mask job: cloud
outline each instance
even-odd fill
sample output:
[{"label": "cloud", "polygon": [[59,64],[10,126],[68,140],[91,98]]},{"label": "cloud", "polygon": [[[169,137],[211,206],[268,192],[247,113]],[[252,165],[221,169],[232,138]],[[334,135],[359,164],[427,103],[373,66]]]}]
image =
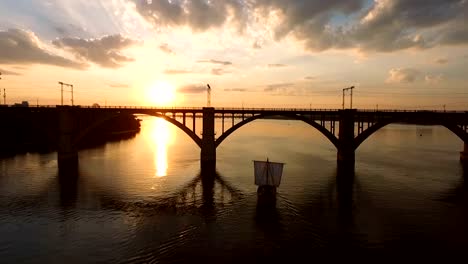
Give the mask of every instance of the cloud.
[{"label": "cloud", "polygon": [[157,27],[164,26],[188,26],[195,31],[204,31],[211,28],[220,27],[229,21],[240,26],[245,20],[247,6],[244,4],[248,1],[230,0],[218,0],[214,1],[194,0],[185,1],[175,0],[137,0],[136,5],[137,11],[148,21]]},{"label": "cloud", "polygon": [[174,75],[179,74],[190,74],[194,72],[189,70],[172,69],[166,69],[164,72],[164,74]]},{"label": "cloud", "polygon": [[278,92],[283,91],[287,88],[293,87],[294,85],[294,83],[288,82],[286,83],[280,83],[267,85],[264,89],[265,92]]},{"label": "cloud", "polygon": [[436,59],[434,62],[438,64],[444,64],[448,63],[448,59],[444,58],[438,58],[440,59]]},{"label": "cloud", "polygon": [[178,92],[183,93],[190,93],[188,94],[201,93],[206,92],[207,88],[207,86],[206,85],[198,84],[190,84],[188,85],[182,86],[177,89]]},{"label": "cloud", "polygon": [[128,88],[129,86],[128,84],[118,83],[112,83],[107,85],[110,87],[115,88]]},{"label": "cloud", "polygon": [[224,61],[211,59],[209,60],[199,60],[196,62],[201,63],[208,63],[224,65],[232,65],[232,62],[228,61]]},{"label": "cloud", "polygon": [[229,92],[243,92],[247,90],[243,88],[242,88],[225,88],[224,91]]},{"label": "cloud", "polygon": [[388,83],[411,83],[415,82],[420,76],[422,74],[418,71],[414,69],[410,68],[394,68],[389,71],[389,75],[386,81]]},{"label": "cloud", "polygon": [[226,74],[231,72],[227,71],[226,71],[221,68],[213,68],[211,71],[212,74],[215,75],[221,75]]},{"label": "cloud", "polygon": [[161,50],[166,53],[171,54],[175,54],[175,52],[169,47],[167,43],[164,43],[159,46],[160,50]]},{"label": "cloud", "polygon": [[106,68],[116,68],[121,67],[125,63],[133,61],[133,59],[122,54],[122,50],[138,43],[137,41],[124,37],[119,34],[115,35],[111,35],[96,39],[66,38],[57,39],[52,42],[56,47],[71,52],[78,59],[85,62],[92,62]]},{"label": "cloud", "polygon": [[1,75],[13,75],[17,76],[22,75],[22,74],[15,72],[7,70],[0,68],[0,73],[1,73],[0,77],[1,79]]},{"label": "cloud", "polygon": [[[314,51],[333,49],[357,48],[363,51],[370,51],[389,52],[397,50],[412,48],[428,48],[439,45],[468,44],[468,30],[465,24],[468,7],[468,0],[449,0],[445,1],[435,0],[416,1],[398,0],[386,0],[374,1],[370,7],[366,7],[366,1],[357,0],[329,1],[325,4],[319,1],[309,1],[295,0],[291,1],[271,0],[259,0],[261,5],[280,12],[284,18],[275,30],[276,39],[280,39],[290,34],[302,41],[307,49]],[[333,25],[333,19],[340,13],[345,19],[343,25]]]},{"label": "cloud", "polygon": [[[138,0],[136,5],[139,13],[148,21],[157,27],[187,26],[196,31],[203,31],[213,28],[221,27],[227,23],[238,25],[242,29],[253,29],[256,23],[263,23],[273,35],[274,40],[280,40],[288,36],[292,36],[303,44],[306,49],[314,52],[332,49],[356,49],[366,52],[374,51],[379,52],[390,52],[404,49],[415,48],[423,49],[441,45],[463,45],[468,44],[468,27],[466,27],[466,14],[468,14],[468,0],[380,0],[376,1],[362,0],[337,0],[317,1],[295,0],[222,0],[211,1],[201,0]],[[257,41],[252,44],[252,48],[260,48],[263,44]]]},{"label": "cloud", "polygon": [[255,49],[261,49],[262,47],[261,42],[257,40],[258,41],[254,41],[252,45],[252,48]]},{"label": "cloud", "polygon": [[305,77],[304,78],[304,79],[309,80],[314,80],[318,78],[314,76],[307,76]]},{"label": "cloud", "polygon": [[268,64],[267,66],[270,68],[274,68],[287,67],[287,65],[285,64]]},{"label": "cloud", "polygon": [[443,75],[439,74],[440,75],[426,75],[425,78],[424,78],[427,83],[432,84],[437,84],[444,80]]},{"label": "cloud", "polygon": [[9,29],[5,31],[0,31],[0,63],[5,64],[44,64],[81,69],[85,68],[87,65],[83,63],[76,62],[63,57],[52,54],[44,48],[44,45],[33,32],[19,29]]}]

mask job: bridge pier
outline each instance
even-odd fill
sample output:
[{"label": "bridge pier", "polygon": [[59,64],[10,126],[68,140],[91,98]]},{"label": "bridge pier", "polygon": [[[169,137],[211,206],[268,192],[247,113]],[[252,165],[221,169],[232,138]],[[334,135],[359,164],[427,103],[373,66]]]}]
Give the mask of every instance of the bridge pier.
[{"label": "bridge pier", "polygon": [[216,156],[215,133],[215,109],[212,107],[203,107],[203,126],[202,137],[201,156],[200,158],[202,171],[207,171],[210,173],[203,173],[203,175],[213,175],[212,171],[215,171],[216,163]]},{"label": "bridge pier", "polygon": [[460,151],[460,160],[464,166],[468,168],[468,142],[464,142],[464,149],[461,153]]},{"label": "bridge pier", "polygon": [[337,162],[339,167],[346,167],[354,169],[355,159],[354,136],[354,127],[355,123],[354,121],[355,117],[356,109],[348,109],[344,110],[339,110],[339,135],[338,139],[339,141],[339,145],[337,155]]},{"label": "bridge pier", "polygon": [[76,124],[74,116],[70,107],[59,107],[59,136],[58,151],[57,155],[59,171],[75,171],[78,166],[78,152],[73,143],[74,138],[76,130]]}]

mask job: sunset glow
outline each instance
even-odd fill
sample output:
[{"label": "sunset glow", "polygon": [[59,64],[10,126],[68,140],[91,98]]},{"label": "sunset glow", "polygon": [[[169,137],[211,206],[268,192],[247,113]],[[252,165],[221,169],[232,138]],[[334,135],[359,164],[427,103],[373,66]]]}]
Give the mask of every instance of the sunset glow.
[{"label": "sunset glow", "polygon": [[176,103],[176,91],[175,87],[171,84],[167,82],[163,81],[158,81],[153,85],[148,88],[147,94],[147,98],[150,104],[158,106],[166,107],[169,106],[174,106]]},{"label": "sunset glow", "polygon": [[63,0],[43,1],[23,0],[21,5],[12,0],[0,2],[0,70],[2,74],[1,87],[6,89],[8,104],[24,101],[55,105],[60,102],[59,80],[75,86],[75,103],[82,105],[100,104],[117,105],[206,106],[206,83],[212,86],[212,105],[216,107],[289,107],[340,108],[342,88],[355,86],[353,104],[358,108],[442,109],[468,109],[467,80],[468,32],[465,22],[468,1],[432,1],[428,2],[395,0],[345,0],[324,4],[320,1],[279,0],[265,1],[258,0],[210,1],[127,0],[67,1]]}]

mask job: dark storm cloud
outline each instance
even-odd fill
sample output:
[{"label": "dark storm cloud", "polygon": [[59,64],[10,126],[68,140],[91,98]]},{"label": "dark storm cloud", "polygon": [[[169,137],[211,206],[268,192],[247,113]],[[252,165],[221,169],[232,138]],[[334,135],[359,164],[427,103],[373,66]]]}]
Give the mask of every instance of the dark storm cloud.
[{"label": "dark storm cloud", "polygon": [[206,92],[207,87],[206,85],[198,84],[190,84],[188,85],[182,86],[177,89],[178,92],[185,93],[192,93],[190,94],[197,93],[201,93]]},{"label": "dark storm cloud", "polygon": [[60,56],[54,55],[45,50],[41,45],[39,40],[33,32],[17,29],[9,29],[5,31],[0,31],[0,63],[5,64],[46,64],[81,69],[86,67],[86,64],[82,63],[78,63]]},{"label": "dark storm cloud", "polygon": [[[370,2],[366,0],[331,0],[323,1],[301,0],[220,0],[213,1],[201,0],[154,0],[149,2],[145,0],[138,0],[137,9],[143,17],[157,26],[188,26],[197,31],[202,31],[214,27],[222,27],[227,21],[227,17],[231,17],[230,22],[243,26],[254,21],[255,16],[262,16],[268,19],[273,11],[280,14],[280,21],[272,30],[275,39],[280,40],[289,35],[302,42],[305,48],[312,51],[321,51],[329,49],[340,49],[355,48],[365,51],[389,52],[409,48],[428,48],[440,45],[453,45],[468,44],[468,26],[467,28],[468,0],[383,0]],[[254,41],[252,48],[261,48],[260,43]]]},{"label": "dark storm cloud", "polygon": [[103,67],[110,68],[116,68],[121,67],[123,63],[133,61],[133,59],[121,54],[122,50],[138,43],[137,41],[118,35],[110,35],[97,39],[66,38],[57,39],[52,42],[56,47],[71,52],[79,59],[83,61],[95,63]]},{"label": "dark storm cloud", "polygon": [[201,63],[209,63],[223,65],[227,66],[228,65],[232,65],[232,62],[228,61],[224,61],[211,59],[209,60],[199,60],[196,62]]}]

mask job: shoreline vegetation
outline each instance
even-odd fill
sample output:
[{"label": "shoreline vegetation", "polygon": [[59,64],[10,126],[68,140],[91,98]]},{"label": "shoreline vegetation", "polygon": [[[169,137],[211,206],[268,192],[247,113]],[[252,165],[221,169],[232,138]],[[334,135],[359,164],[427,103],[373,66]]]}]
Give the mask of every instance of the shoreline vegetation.
[{"label": "shoreline vegetation", "polygon": [[[4,157],[13,156],[17,154],[32,153],[48,153],[56,151],[59,139],[58,127],[56,117],[48,116],[2,116],[1,119],[7,125],[0,129],[0,138],[4,139],[0,144],[0,157]],[[91,148],[105,144],[109,142],[124,140],[135,137],[140,131],[140,122],[141,120],[132,115],[120,115],[103,123],[84,138],[78,148],[79,149]]]}]

